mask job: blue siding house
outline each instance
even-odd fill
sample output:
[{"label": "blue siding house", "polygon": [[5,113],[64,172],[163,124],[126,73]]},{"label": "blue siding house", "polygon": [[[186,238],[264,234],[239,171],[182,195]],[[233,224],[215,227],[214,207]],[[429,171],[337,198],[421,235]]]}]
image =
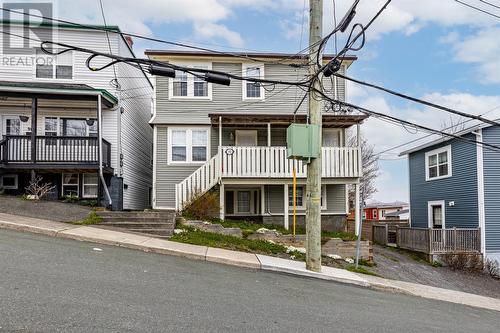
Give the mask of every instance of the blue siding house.
[{"label": "blue siding house", "polygon": [[[411,227],[418,228],[481,228],[481,252],[487,257],[500,261],[500,150],[495,150],[487,146],[456,139],[441,138],[410,150],[404,151],[400,155],[408,155],[409,178],[410,218]],[[465,130],[457,134],[465,138],[494,145],[500,146],[500,128],[495,126],[479,125]]]}]

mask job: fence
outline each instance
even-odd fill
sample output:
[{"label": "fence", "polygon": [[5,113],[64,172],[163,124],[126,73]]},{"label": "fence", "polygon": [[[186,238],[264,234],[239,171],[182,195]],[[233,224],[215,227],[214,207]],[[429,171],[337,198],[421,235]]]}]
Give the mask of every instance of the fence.
[{"label": "fence", "polygon": [[397,229],[397,246],[405,249],[432,254],[463,253],[481,253],[480,228],[462,228],[440,229],[430,229],[408,228],[402,227]]}]

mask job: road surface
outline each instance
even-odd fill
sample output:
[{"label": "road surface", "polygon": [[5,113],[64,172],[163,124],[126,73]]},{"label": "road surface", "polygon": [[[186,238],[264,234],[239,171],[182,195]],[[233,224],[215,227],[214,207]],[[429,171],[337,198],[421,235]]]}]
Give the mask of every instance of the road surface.
[{"label": "road surface", "polygon": [[459,305],[381,292],[329,282],[228,266],[119,248],[16,232],[0,230],[0,332],[265,332],[500,332],[500,313]]}]

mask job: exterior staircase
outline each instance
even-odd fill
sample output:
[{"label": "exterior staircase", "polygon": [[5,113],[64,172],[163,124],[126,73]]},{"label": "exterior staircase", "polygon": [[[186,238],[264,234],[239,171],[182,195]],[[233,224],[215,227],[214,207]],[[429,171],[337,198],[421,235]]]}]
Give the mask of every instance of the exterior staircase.
[{"label": "exterior staircase", "polygon": [[104,219],[99,225],[109,227],[126,229],[128,231],[146,234],[159,238],[168,238],[172,236],[175,225],[175,219],[176,215],[174,211],[155,211],[133,212],[98,211],[97,214]]}]

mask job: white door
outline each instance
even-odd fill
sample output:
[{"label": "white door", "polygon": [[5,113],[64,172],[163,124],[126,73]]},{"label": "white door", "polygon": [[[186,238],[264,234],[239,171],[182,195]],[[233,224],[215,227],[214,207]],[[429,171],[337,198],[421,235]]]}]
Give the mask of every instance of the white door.
[{"label": "white door", "polygon": [[257,146],[257,130],[236,130],[236,140],[235,145],[238,146],[254,147]]}]

